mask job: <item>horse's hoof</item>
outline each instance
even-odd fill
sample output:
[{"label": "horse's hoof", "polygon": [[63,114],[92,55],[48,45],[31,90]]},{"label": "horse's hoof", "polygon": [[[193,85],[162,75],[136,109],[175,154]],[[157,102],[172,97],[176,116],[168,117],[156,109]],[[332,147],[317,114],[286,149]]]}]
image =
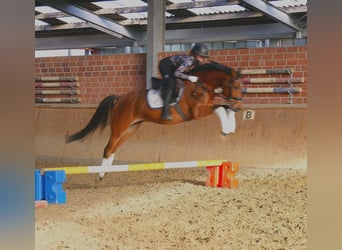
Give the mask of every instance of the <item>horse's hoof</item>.
[{"label": "horse's hoof", "polygon": [[102,181],[105,175],[105,173],[99,173],[98,178],[98,180]]},{"label": "horse's hoof", "polygon": [[221,130],[221,133],[223,136],[227,136],[233,134],[234,132],[233,131],[231,132],[226,133],[222,131]]}]

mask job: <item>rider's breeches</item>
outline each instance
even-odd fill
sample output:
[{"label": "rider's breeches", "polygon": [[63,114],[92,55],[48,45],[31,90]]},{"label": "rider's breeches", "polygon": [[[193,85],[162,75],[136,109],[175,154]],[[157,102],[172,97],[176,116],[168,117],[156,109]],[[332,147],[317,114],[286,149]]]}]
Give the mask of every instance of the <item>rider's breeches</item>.
[{"label": "rider's breeches", "polygon": [[175,73],[176,68],[173,64],[169,58],[165,58],[161,60],[159,64],[159,70],[162,76],[165,81],[165,85],[164,88],[166,91],[167,92],[173,92],[175,88],[175,84],[176,80],[174,76],[174,71]]}]

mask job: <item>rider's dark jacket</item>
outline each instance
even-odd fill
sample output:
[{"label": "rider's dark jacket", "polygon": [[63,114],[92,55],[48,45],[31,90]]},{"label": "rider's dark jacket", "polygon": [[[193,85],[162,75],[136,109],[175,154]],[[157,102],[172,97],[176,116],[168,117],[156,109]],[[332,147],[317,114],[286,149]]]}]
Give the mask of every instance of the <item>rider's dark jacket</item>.
[{"label": "rider's dark jacket", "polygon": [[172,63],[175,67],[176,69],[174,73],[174,76],[178,78],[184,79],[188,79],[190,77],[185,73],[189,73],[197,64],[197,60],[194,57],[190,55],[181,54],[179,55],[170,56],[169,58]]}]

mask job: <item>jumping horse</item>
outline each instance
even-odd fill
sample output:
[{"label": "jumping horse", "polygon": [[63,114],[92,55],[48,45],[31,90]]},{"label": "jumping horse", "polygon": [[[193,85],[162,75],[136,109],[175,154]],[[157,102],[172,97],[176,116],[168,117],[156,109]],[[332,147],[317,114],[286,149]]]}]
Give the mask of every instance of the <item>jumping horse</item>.
[{"label": "jumping horse", "polygon": [[[83,140],[98,128],[104,129],[110,121],[111,130],[111,134],[103,153],[102,166],[112,165],[117,150],[140,125],[146,121],[162,124],[176,124],[195,119],[200,119],[211,114],[221,106],[213,103],[215,96],[223,97],[231,110],[236,111],[242,109],[242,87],[240,84],[240,73],[239,71],[216,62],[211,62],[197,66],[190,74],[199,77],[198,83],[193,83],[187,80],[183,81],[182,95],[177,104],[171,107],[170,112],[172,116],[172,120],[161,120],[161,108],[157,109],[152,109],[149,105],[146,98],[148,90],[132,91],[120,96],[116,95],[111,95],[104,98],[100,103],[94,114],[86,126],[78,132],[70,135],[66,137],[66,143],[79,140]],[[103,172],[100,176],[100,179],[104,176]]]}]

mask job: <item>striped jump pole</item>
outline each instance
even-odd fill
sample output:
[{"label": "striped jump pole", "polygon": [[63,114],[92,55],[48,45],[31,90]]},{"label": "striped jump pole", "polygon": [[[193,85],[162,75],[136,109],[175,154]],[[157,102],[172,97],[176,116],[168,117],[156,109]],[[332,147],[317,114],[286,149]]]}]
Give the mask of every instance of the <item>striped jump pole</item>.
[{"label": "striped jump pole", "polygon": [[35,85],[36,88],[51,88],[66,87],[75,88],[80,86],[80,84],[76,82],[36,82]]},{"label": "striped jump pole", "polygon": [[35,98],[35,103],[77,103],[81,102],[81,98],[60,98],[56,97],[58,98]]},{"label": "striped jump pole", "polygon": [[301,87],[287,88],[283,88],[279,87],[281,88],[243,88],[242,92],[245,93],[298,93],[302,91],[302,89]]},{"label": "striped jump pole", "polygon": [[65,81],[72,82],[77,81],[80,79],[77,77],[71,77],[55,76],[43,76],[39,77],[35,77],[35,81],[43,81],[52,82]]},{"label": "striped jump pole", "polygon": [[68,89],[53,90],[49,90],[41,89],[39,90],[35,90],[35,94],[38,95],[61,95],[59,94],[66,95],[78,95],[80,94],[80,90]]},{"label": "striped jump pole", "polygon": [[51,204],[62,204],[66,203],[66,193],[61,186],[66,179],[66,175],[71,174],[80,174],[101,173],[118,172],[137,171],[154,170],[177,169],[204,167],[208,170],[208,175],[205,184],[208,187],[213,187],[238,188],[238,181],[235,177],[235,175],[238,170],[239,166],[237,162],[230,162],[222,160],[205,160],[201,161],[190,161],[178,162],[156,163],[125,164],[121,165],[103,166],[76,166],[58,167],[37,169],[35,172],[35,202],[36,208],[46,207],[46,203]]},{"label": "striped jump pole", "polygon": [[262,74],[291,74],[293,73],[293,69],[289,68],[287,69],[247,69],[241,70],[241,74],[244,75]]},{"label": "striped jump pole", "polygon": [[156,170],[171,169],[186,168],[190,168],[212,166],[218,166],[222,164],[226,160],[204,160],[202,161],[191,161],[177,162],[155,163],[149,163],[129,164],[125,164],[106,166],[69,166],[65,167],[45,168],[40,169],[43,172],[48,171],[52,171],[63,170],[67,174],[81,174],[98,173],[121,172],[133,171]]},{"label": "striped jump pole", "polygon": [[245,84],[262,83],[302,83],[304,82],[304,78],[245,78],[241,81]]}]

